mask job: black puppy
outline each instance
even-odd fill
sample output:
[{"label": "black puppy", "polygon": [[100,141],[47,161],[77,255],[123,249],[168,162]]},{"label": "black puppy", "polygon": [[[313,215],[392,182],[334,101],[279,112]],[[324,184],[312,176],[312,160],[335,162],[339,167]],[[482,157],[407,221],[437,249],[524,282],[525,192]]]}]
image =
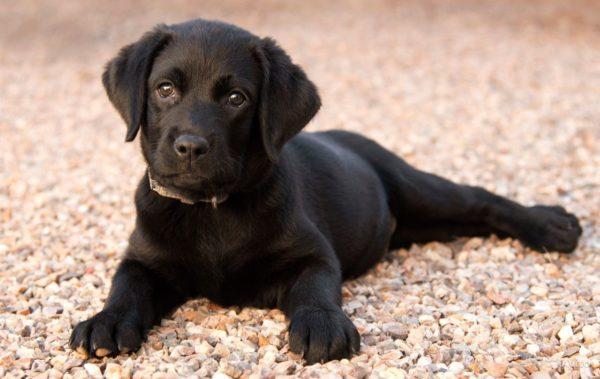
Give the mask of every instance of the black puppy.
[{"label": "black puppy", "polygon": [[137,351],[150,328],[188,299],[205,297],[219,304],[279,308],[290,318],[289,345],[310,363],[348,357],[360,347],[359,333],[341,308],[341,281],[363,274],[390,250],[416,242],[445,241],[461,236],[498,235],[516,237],[535,250],[573,252],[581,232],[577,218],[560,207],[536,206],[526,207],[476,187],[457,185],[437,176],[418,171],[393,154],[365,137],[344,131],[298,134],[321,107],[316,87],[273,40],[259,38],[235,26],[217,22],[198,20],[176,25],[160,26],[124,48],[107,66],[102,79],[109,98],[128,125],[126,140],[132,142],[141,126],[141,145],[148,168],[136,191],[137,223],[102,312],[74,327],[70,347],[98,356]]}]

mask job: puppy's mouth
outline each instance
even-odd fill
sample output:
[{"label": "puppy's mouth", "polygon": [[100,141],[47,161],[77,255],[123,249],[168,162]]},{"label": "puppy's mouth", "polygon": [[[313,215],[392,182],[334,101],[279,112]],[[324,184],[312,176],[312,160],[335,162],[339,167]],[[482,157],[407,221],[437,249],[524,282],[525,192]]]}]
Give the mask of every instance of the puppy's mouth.
[{"label": "puppy's mouth", "polygon": [[155,192],[161,196],[178,200],[184,204],[191,205],[202,202],[211,204],[216,209],[217,205],[226,201],[229,195],[227,192],[215,192],[208,194],[195,189],[199,182],[206,182],[207,178],[196,174],[188,173],[165,175],[158,175],[152,172],[152,170],[148,169],[148,177],[150,188]]}]

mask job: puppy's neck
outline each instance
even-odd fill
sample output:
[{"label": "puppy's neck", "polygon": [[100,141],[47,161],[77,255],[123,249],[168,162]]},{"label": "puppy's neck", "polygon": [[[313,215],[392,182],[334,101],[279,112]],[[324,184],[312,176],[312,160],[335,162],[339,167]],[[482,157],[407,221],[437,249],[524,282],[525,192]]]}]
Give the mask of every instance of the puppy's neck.
[{"label": "puppy's neck", "polygon": [[192,198],[185,195],[176,191],[170,189],[163,185],[153,177],[150,170],[147,171],[148,177],[149,185],[152,190],[159,195],[165,197],[178,200],[182,203],[189,205],[193,205],[200,202],[206,203],[210,203],[215,210],[219,204],[227,200],[228,195],[218,196],[214,196],[210,198]]}]

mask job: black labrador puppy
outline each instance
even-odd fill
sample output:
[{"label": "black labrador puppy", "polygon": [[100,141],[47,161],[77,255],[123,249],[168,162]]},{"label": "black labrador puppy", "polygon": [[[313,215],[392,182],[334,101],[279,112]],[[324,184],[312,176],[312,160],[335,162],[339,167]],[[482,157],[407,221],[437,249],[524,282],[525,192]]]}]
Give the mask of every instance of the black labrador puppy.
[{"label": "black labrador puppy", "polygon": [[133,141],[141,128],[141,146],[148,168],[136,191],[137,222],[103,310],[74,328],[69,346],[95,357],[137,351],[150,328],[188,299],[204,297],[224,306],[278,307],[289,317],[289,346],[292,351],[303,354],[308,363],[349,357],[360,348],[360,338],[354,325],[341,309],[341,282],[366,272],[389,251],[416,242],[447,241],[460,236],[500,235],[514,237],[536,250],[568,252],[575,250],[581,231],[577,218],[558,206],[523,206],[478,187],[459,185],[416,169],[369,138],[343,131],[298,134],[321,107],[316,87],[305,74],[271,38],[261,39],[240,28],[220,22],[198,20],[170,26],[161,25],[121,51],[107,66],[102,78],[108,96],[128,126],[126,141]]}]

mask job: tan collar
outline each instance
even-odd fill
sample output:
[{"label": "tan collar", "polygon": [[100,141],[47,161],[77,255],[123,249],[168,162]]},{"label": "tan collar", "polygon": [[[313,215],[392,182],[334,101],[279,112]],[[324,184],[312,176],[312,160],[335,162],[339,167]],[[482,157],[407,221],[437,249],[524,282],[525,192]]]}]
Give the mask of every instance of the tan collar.
[{"label": "tan collar", "polygon": [[147,170],[150,188],[155,192],[161,196],[178,200],[183,204],[192,205],[198,202],[211,203],[212,207],[216,209],[218,204],[223,202],[228,198],[225,196],[220,199],[216,196],[214,196],[209,199],[204,199],[200,198],[196,199],[192,199],[174,191],[170,190],[164,186],[152,177],[150,170]]}]

